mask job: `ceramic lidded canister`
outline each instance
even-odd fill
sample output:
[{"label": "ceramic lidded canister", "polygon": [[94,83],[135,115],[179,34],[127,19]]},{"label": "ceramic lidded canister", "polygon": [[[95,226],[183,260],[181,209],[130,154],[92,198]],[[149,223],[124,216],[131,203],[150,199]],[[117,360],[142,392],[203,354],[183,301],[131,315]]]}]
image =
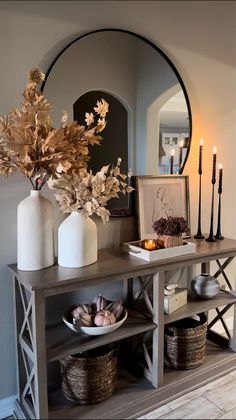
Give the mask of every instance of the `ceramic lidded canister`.
[{"label": "ceramic lidded canister", "polygon": [[202,273],[197,275],[192,279],[191,284],[191,288],[194,293],[194,294],[203,299],[209,299],[214,297],[219,293],[220,289],[220,284],[218,280],[214,277],[208,273]]}]

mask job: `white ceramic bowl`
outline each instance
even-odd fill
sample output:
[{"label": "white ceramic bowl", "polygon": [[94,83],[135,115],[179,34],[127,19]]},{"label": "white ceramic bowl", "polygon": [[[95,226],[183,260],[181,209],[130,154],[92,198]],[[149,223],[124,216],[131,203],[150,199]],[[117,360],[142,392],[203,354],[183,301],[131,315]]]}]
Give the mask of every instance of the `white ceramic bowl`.
[{"label": "white ceramic bowl", "polygon": [[65,324],[72,330],[76,332],[82,332],[88,335],[95,336],[102,335],[113,332],[117,329],[123,324],[126,319],[128,315],[128,313],[127,309],[124,309],[122,316],[122,317],[119,321],[114,324],[106,326],[99,326],[92,327],[78,326],[73,324],[73,320],[71,314],[72,310],[78,305],[71,305],[70,307],[65,310],[62,316],[62,318]]}]

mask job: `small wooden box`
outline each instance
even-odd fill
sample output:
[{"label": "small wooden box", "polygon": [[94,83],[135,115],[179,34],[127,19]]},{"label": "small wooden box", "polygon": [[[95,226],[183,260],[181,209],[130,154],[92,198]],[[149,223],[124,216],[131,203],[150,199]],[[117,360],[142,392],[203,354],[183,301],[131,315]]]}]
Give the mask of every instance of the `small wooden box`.
[{"label": "small wooden box", "polygon": [[164,296],[164,311],[166,314],[170,314],[186,304],[187,304],[187,289],[185,289],[177,288],[175,294],[168,296]]}]

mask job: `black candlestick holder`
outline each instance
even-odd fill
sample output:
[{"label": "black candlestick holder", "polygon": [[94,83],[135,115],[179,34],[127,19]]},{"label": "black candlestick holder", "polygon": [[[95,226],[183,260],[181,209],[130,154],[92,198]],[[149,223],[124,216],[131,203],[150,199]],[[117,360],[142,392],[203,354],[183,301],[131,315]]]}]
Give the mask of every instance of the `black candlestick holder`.
[{"label": "black candlestick holder", "polygon": [[199,174],[199,197],[198,214],[198,227],[197,234],[193,237],[196,239],[203,239],[206,237],[202,235],[201,228],[201,188],[201,177],[202,173],[200,171]]},{"label": "black candlestick holder", "polygon": [[212,182],[212,198],[211,209],[211,213],[210,230],[209,236],[206,240],[206,241],[211,242],[215,242],[216,240],[214,236],[213,229],[214,212],[214,189],[215,183]]},{"label": "black candlestick holder", "polygon": [[211,208],[211,212],[210,231],[209,236],[206,240],[206,241],[211,242],[215,242],[216,240],[214,236],[213,230],[214,212],[214,188],[216,181],[216,150],[214,150],[215,148],[213,150],[213,158],[212,177],[211,181],[212,185],[212,197]]},{"label": "black candlestick holder", "polygon": [[219,240],[223,240],[224,238],[224,236],[222,236],[221,231],[221,192],[218,192],[219,199],[218,200],[218,214],[217,231],[215,237],[215,239]]},{"label": "black candlestick holder", "polygon": [[175,157],[171,156],[170,161],[170,174],[173,174],[174,172],[174,158]]}]

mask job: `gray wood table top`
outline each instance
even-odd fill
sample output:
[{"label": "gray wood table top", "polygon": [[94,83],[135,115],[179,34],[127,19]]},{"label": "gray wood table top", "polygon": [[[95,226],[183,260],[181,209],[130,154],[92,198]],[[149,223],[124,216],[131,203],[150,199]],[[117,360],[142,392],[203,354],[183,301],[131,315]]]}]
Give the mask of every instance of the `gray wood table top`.
[{"label": "gray wood table top", "polygon": [[66,268],[55,265],[48,268],[36,271],[23,271],[17,269],[17,264],[12,264],[8,266],[10,270],[24,286],[30,290],[34,290],[39,289],[44,291],[44,295],[47,296],[74,290],[80,287],[88,287],[99,282],[110,282],[123,279],[127,279],[138,275],[142,275],[174,269],[199,263],[229,257],[234,257],[236,254],[236,240],[225,238],[224,240],[210,243],[203,240],[196,240],[190,237],[187,241],[196,243],[196,253],[170,258],[164,260],[149,262],[127,254],[123,252],[122,247],[115,247],[100,250],[98,254],[98,262],[81,268]]}]

